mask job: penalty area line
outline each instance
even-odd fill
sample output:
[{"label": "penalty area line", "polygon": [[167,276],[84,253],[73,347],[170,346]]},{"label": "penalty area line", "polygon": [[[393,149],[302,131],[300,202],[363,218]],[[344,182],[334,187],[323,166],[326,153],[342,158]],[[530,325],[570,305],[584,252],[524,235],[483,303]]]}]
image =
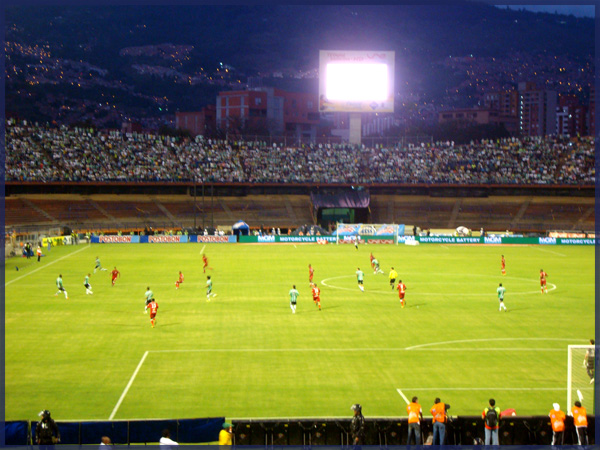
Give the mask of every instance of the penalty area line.
[{"label": "penalty area line", "polygon": [[123,392],[111,414],[108,420],[112,420],[117,412],[121,404],[128,392],[145,360],[148,355],[149,351],[146,351],[140,361],[128,383]]},{"label": "penalty area line", "polygon": [[410,403],[408,399],[403,393],[401,390],[401,389],[398,388],[397,391],[404,400],[407,403],[405,404],[409,404]]}]

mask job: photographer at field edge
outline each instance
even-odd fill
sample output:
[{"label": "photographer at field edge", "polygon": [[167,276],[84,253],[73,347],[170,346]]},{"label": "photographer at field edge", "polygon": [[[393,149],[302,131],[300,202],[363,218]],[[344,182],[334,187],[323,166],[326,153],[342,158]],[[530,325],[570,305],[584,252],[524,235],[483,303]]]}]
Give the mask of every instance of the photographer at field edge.
[{"label": "photographer at field edge", "polygon": [[51,417],[51,413],[47,410],[44,410],[38,414],[41,418],[37,425],[35,433],[37,442],[39,444],[40,450],[51,449],[55,444],[60,442],[60,435],[58,427],[55,422]]}]

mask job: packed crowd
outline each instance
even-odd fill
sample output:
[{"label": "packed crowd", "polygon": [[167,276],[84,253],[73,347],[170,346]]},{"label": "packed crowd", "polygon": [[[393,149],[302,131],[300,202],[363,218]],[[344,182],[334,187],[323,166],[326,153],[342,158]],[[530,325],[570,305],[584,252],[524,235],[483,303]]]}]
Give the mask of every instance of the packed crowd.
[{"label": "packed crowd", "polygon": [[6,181],[184,181],[270,183],[316,183],[391,184],[395,183],[458,184],[589,185],[595,182],[593,138],[537,137],[484,140],[466,145],[455,145],[451,142],[438,142],[416,146],[367,148],[363,146],[344,144],[315,144],[296,147],[254,142],[215,140],[183,140],[179,138],[141,134],[124,135],[118,132],[97,131],[85,129],[47,128],[9,122],[6,128]]}]

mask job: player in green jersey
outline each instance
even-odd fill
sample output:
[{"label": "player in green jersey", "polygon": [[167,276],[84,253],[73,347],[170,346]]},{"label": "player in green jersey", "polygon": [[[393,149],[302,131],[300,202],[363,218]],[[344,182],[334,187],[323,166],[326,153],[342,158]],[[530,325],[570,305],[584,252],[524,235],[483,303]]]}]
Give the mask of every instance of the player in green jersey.
[{"label": "player in green jersey", "polygon": [[207,301],[210,301],[210,296],[214,297],[218,294],[212,292],[213,283],[211,279],[211,276],[207,276],[206,288],[207,290],[206,291]]},{"label": "player in green jersey", "polygon": [[364,287],[363,283],[364,279],[364,273],[359,269],[361,268],[357,268],[356,274],[357,278],[358,286],[361,291],[364,292]]},{"label": "player in green jersey", "polygon": [[93,294],[91,284],[90,286],[89,279],[91,275],[88,273],[85,278],[84,283],[85,289],[86,287],[86,294]]},{"label": "player in green jersey", "polygon": [[55,296],[57,296],[59,292],[63,292],[65,296],[66,299],[68,299],[68,295],[66,290],[64,288],[63,283],[62,276],[60,273],[57,279],[56,278],[56,283],[58,290],[55,294]]},{"label": "player in green jersey", "polygon": [[147,313],[148,306],[152,300],[153,298],[153,293],[150,288],[151,287],[147,287],[147,290],[144,295],[145,295],[145,308],[144,313]]},{"label": "player in green jersey", "polygon": [[506,290],[502,285],[502,283],[500,283],[498,288],[497,289],[498,298],[500,306],[499,309],[500,312],[503,308],[506,312],[507,310],[507,309],[504,304],[504,295]]},{"label": "player in green jersey", "polygon": [[292,288],[289,292],[290,298],[290,307],[293,313],[295,314],[296,310],[297,299],[299,295],[299,291],[297,290],[295,285],[294,284]]}]

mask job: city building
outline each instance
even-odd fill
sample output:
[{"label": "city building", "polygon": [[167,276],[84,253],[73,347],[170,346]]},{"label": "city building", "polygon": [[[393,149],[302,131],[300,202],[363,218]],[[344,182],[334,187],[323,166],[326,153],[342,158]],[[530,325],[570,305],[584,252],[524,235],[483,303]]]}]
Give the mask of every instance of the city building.
[{"label": "city building", "polygon": [[239,91],[223,91],[218,94],[216,105],[216,121],[217,127],[226,130],[254,133],[268,133],[269,135],[294,137],[315,140],[317,128],[319,121],[317,94],[293,93],[274,88],[260,87],[251,90]]},{"label": "city building", "polygon": [[560,95],[556,115],[556,129],[558,135],[569,136],[586,136],[588,133],[588,108],[580,103],[579,99],[573,95]]},{"label": "city building", "polygon": [[208,105],[199,112],[177,112],[175,116],[175,127],[178,129],[190,131],[194,136],[201,135],[213,130],[216,128],[216,109],[215,105]]},{"label": "city building", "polygon": [[519,134],[522,136],[544,136],[556,134],[556,118],[557,96],[556,91],[542,90],[537,88],[534,83],[526,82],[519,82],[518,89],[519,104],[518,108]]}]

